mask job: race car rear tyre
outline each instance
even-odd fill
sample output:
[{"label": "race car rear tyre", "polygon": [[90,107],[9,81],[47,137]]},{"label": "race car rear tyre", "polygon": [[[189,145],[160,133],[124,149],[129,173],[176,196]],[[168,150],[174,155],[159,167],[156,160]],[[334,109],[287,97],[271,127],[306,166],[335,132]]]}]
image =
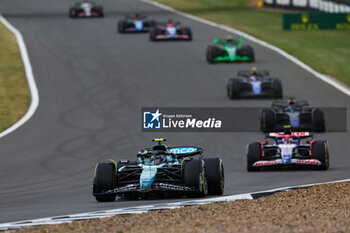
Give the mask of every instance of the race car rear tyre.
[{"label": "race car rear tyre", "polygon": [[259,168],[255,167],[253,167],[253,164],[258,161],[261,160],[261,144],[257,142],[252,142],[248,144],[247,149],[247,171],[259,171]]},{"label": "race car rear tyre", "polygon": [[272,79],[271,87],[272,91],[272,95],[274,95],[271,97],[277,98],[281,98],[283,97],[282,86],[281,81],[279,79],[275,78],[276,79]]},{"label": "race car rear tyre", "polygon": [[208,195],[222,195],[224,191],[224,172],[223,161],[219,158],[207,158],[203,159],[205,163],[205,167],[207,174],[208,191]]},{"label": "race car rear tyre", "polygon": [[322,110],[318,109],[313,109],[311,113],[313,127],[315,132],[323,132],[325,131],[325,127],[324,114]]},{"label": "race car rear tyre", "polygon": [[241,80],[237,78],[232,78],[228,80],[227,89],[227,94],[230,99],[235,99],[239,98],[240,94],[241,86]]},{"label": "race car rear tyre", "polygon": [[312,159],[316,159],[318,160],[322,163],[320,166],[316,166],[316,169],[319,170],[327,170],[329,167],[329,147],[327,141],[317,141],[312,144],[311,153],[312,151]]},{"label": "race car rear tyre", "polygon": [[261,112],[260,120],[261,124],[261,131],[265,132],[264,133],[273,131],[274,130],[275,120],[275,115],[274,110],[270,109],[263,109]]},{"label": "race car rear tyre", "polygon": [[204,197],[207,195],[208,191],[207,175],[206,174],[205,164],[203,160],[199,159],[193,159],[186,161],[184,165],[184,184],[188,187],[189,187],[198,191],[189,196],[198,197]]},{"label": "race car rear tyre", "polygon": [[[93,180],[93,193],[96,194],[102,194],[109,190],[111,190],[115,188],[116,177],[115,172],[115,166],[113,163],[103,162],[97,164],[95,170],[95,176]],[[96,195],[95,197],[98,202],[111,202],[115,201],[116,195],[117,194],[108,194],[104,195]]]}]

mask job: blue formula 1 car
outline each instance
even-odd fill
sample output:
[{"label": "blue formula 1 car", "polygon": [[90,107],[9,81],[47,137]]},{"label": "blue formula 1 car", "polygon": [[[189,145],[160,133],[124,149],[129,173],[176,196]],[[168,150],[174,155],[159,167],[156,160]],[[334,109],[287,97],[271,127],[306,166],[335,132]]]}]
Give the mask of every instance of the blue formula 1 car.
[{"label": "blue formula 1 car", "polygon": [[249,98],[282,98],[283,94],[281,81],[277,78],[265,78],[269,75],[269,71],[263,70],[258,72],[254,66],[252,71],[238,71],[237,74],[238,78],[229,78],[227,85],[227,95],[230,99]]},{"label": "blue formula 1 car", "polygon": [[325,132],[325,124],[324,113],[321,109],[317,108],[310,108],[308,102],[304,100],[296,101],[292,98],[287,101],[274,101],[271,106],[271,108],[263,109],[261,111],[260,117],[261,131],[266,132],[275,132],[283,130],[284,125],[291,125],[293,131],[304,131]]},{"label": "blue formula 1 car", "polygon": [[126,16],[125,19],[119,21],[117,27],[118,32],[122,33],[131,32],[149,32],[150,28],[156,26],[156,21],[147,19],[146,16],[141,16],[138,14],[137,14],[133,16]]},{"label": "blue formula 1 car", "polygon": [[309,132],[293,132],[290,130],[291,126],[285,126],[285,130],[283,132],[271,133],[267,134],[265,138],[271,138],[275,141],[271,144],[267,141],[257,141],[249,143],[247,147],[247,171],[257,171],[261,168],[272,167],[311,167],[320,170],[327,170],[329,166],[329,149],[328,142],[323,140],[307,140],[306,142],[302,142],[303,138],[313,137]]},{"label": "blue formula 1 car", "polygon": [[93,195],[98,202],[107,202],[114,201],[117,195],[126,198],[146,198],[151,196],[174,195],[178,196],[203,197],[207,195],[221,195],[224,191],[224,172],[223,161],[219,158],[203,158],[203,151],[201,148],[192,146],[174,147],[169,147],[161,143],[166,139],[153,139],[158,143],[152,147],[144,149],[138,152],[137,156],[138,161],[121,160],[117,162],[113,161],[98,163],[95,168],[95,172],[93,180]]}]

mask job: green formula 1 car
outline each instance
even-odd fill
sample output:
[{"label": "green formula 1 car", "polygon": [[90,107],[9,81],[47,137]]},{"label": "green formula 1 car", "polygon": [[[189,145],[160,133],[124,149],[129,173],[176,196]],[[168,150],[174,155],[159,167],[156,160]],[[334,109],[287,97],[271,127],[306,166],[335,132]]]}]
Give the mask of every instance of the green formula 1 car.
[{"label": "green formula 1 car", "polygon": [[242,39],[238,40],[233,40],[232,37],[229,37],[225,40],[220,40],[216,39],[215,38],[214,43],[218,45],[222,45],[219,47],[220,46],[209,45],[207,48],[206,55],[207,61],[210,63],[225,62],[254,62],[255,58],[254,53],[254,51],[252,47],[248,45],[243,45],[243,41]]}]

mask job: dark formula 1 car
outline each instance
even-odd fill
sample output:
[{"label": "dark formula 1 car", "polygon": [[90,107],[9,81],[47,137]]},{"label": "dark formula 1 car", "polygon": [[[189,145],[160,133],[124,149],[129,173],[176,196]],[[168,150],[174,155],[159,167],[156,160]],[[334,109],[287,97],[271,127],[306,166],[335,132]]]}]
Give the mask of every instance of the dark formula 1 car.
[{"label": "dark formula 1 car", "polygon": [[287,102],[280,101],[276,101],[271,104],[272,108],[266,109],[262,109],[260,116],[261,130],[264,132],[270,132],[279,131],[283,130],[284,125],[290,125],[294,131],[304,131],[325,132],[325,125],[324,114],[322,110],[318,108],[308,108],[308,102],[304,100],[299,101],[295,101],[292,99]]},{"label": "dark formula 1 car", "polygon": [[247,147],[247,171],[256,171],[263,167],[280,167],[301,166],[312,167],[321,170],[326,170],[329,166],[329,149],[327,141],[319,140],[308,140],[302,144],[301,138],[313,137],[309,132],[291,132],[290,130],[286,130],[282,133],[270,133],[265,136],[268,138],[273,138],[275,143],[270,144],[266,141],[258,141],[249,143]]},{"label": "dark formula 1 car", "polygon": [[248,45],[243,45],[243,41],[242,39],[238,40],[233,40],[232,37],[229,37],[225,40],[220,40],[216,39],[215,38],[214,43],[221,46],[208,45],[206,52],[206,58],[209,63],[228,62],[254,62],[255,58],[254,51],[252,47]]},{"label": "dark formula 1 car", "polygon": [[166,139],[153,139],[159,143],[152,147],[139,151],[137,155],[138,161],[121,160],[118,162],[112,161],[98,163],[95,168],[95,174],[93,180],[93,196],[100,202],[114,201],[117,195],[126,198],[146,198],[153,195],[184,195],[198,197],[203,197],[207,195],[221,195],[224,191],[224,172],[223,163],[220,158],[203,158],[203,149],[191,146],[177,147],[169,147],[160,143]]},{"label": "dark formula 1 car", "polygon": [[138,14],[134,15],[136,16],[126,16],[125,19],[119,21],[118,24],[117,28],[120,33],[129,32],[149,32],[150,28],[156,26],[156,21],[147,19],[145,16],[141,16]]},{"label": "dark formula 1 car", "polygon": [[73,6],[70,8],[69,13],[70,17],[75,18],[79,18],[98,17],[102,17],[104,16],[103,9],[102,7],[97,5],[93,2],[89,1],[83,1],[77,3]]},{"label": "dark formula 1 car", "polygon": [[150,29],[150,40],[154,41],[171,40],[185,40],[189,41],[192,40],[192,32],[190,28],[188,27],[183,26],[182,27],[180,23],[173,23],[172,21],[168,21],[170,22],[163,24],[159,24],[156,26]]},{"label": "dark formula 1 car", "polygon": [[254,98],[260,97],[271,98],[282,98],[283,94],[282,93],[282,86],[281,81],[277,78],[264,78],[269,75],[269,71],[260,71],[252,75],[250,71],[238,71],[237,76],[240,78],[232,78],[228,80],[227,87],[227,94],[230,99],[247,98],[251,97]]}]

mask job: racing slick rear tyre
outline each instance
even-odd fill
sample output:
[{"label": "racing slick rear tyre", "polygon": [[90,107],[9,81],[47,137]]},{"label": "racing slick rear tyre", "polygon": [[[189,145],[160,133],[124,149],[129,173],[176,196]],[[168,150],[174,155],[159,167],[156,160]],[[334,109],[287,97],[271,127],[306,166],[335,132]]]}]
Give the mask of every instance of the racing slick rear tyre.
[{"label": "racing slick rear tyre", "polygon": [[281,81],[279,79],[275,78],[276,79],[272,79],[271,87],[272,91],[272,97],[277,98],[281,98],[283,97],[282,86]]},{"label": "racing slick rear tyre", "polygon": [[235,99],[239,98],[240,94],[241,84],[241,80],[237,78],[232,78],[228,80],[227,89],[227,94],[230,99]]},{"label": "racing slick rear tyre", "polygon": [[247,171],[259,171],[260,169],[256,167],[253,167],[253,164],[258,161],[261,160],[261,144],[257,142],[252,142],[248,144],[247,153]]},{"label": "racing slick rear tyre", "polygon": [[323,132],[325,131],[325,127],[324,114],[322,110],[318,109],[313,109],[311,113],[312,118],[312,122],[313,126],[315,132]]},{"label": "racing slick rear tyre", "polygon": [[312,149],[311,147],[312,153],[312,158],[315,159],[319,160],[322,164],[320,166],[316,166],[316,169],[319,170],[327,170],[329,167],[329,149],[327,141],[317,141],[312,144]]},{"label": "racing slick rear tyre", "polygon": [[205,165],[204,161],[200,159],[192,159],[187,161],[186,161],[184,165],[184,182],[186,186],[199,191],[197,191],[195,194],[190,196],[197,197],[205,197],[208,193],[208,186]]},{"label": "racing slick rear tyre", "polygon": [[[96,165],[95,172],[95,176],[93,180],[93,194],[102,194],[107,191],[115,188],[115,181],[116,177],[115,172],[115,165],[111,163],[103,162],[104,163],[99,163]],[[106,195],[99,195],[95,196],[96,200],[99,202],[111,202],[115,201],[116,197],[116,194],[108,194]]]},{"label": "racing slick rear tyre", "polygon": [[261,131],[265,132],[264,133],[273,131],[275,123],[275,114],[273,110],[271,109],[263,109],[261,112],[260,120],[261,122]]},{"label": "racing slick rear tyre", "polygon": [[207,158],[203,159],[205,163],[205,167],[207,174],[208,191],[208,195],[222,195],[224,191],[224,172],[223,161],[219,158]]}]

